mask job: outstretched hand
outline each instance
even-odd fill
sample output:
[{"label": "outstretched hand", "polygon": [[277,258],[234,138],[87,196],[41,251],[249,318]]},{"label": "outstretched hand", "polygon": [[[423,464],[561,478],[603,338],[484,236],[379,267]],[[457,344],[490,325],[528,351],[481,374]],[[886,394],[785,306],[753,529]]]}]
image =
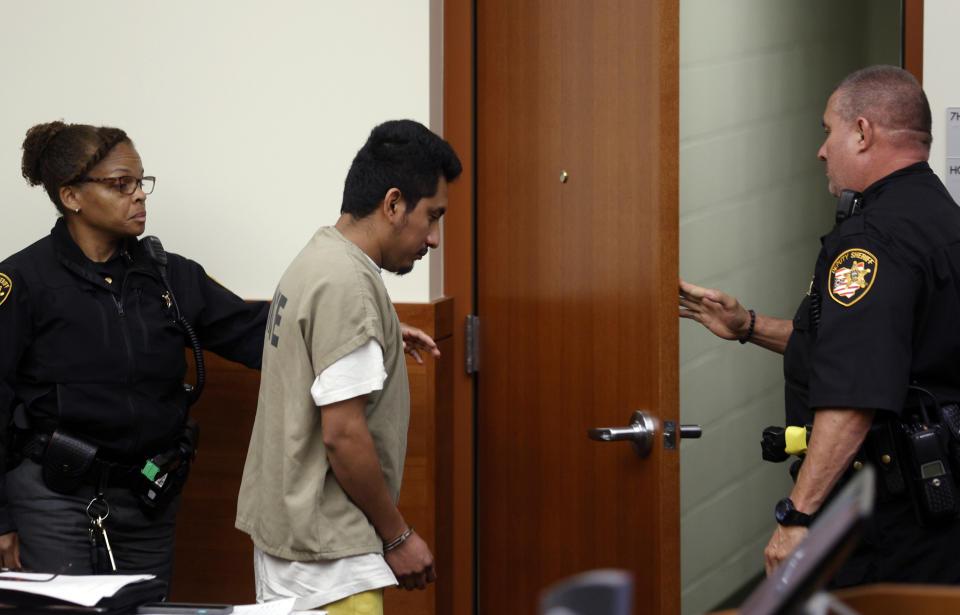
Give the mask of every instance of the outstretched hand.
[{"label": "outstretched hand", "polygon": [[719,337],[728,340],[740,339],[746,334],[749,326],[750,316],[748,311],[740,305],[736,299],[718,290],[705,288],[680,280],[679,285],[679,317],[695,320]]},{"label": "outstretched hand", "polygon": [[419,364],[424,364],[420,351],[425,351],[435,358],[439,358],[441,354],[434,340],[422,330],[404,323],[400,323],[401,330],[404,348],[404,352],[408,354]]}]

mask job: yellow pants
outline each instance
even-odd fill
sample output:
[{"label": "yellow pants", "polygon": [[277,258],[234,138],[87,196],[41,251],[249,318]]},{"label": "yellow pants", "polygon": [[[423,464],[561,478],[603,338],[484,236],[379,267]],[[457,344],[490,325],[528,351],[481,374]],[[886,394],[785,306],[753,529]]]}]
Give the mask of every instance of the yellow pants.
[{"label": "yellow pants", "polygon": [[383,589],[377,589],[352,595],[338,601],[323,606],[318,608],[325,610],[331,615],[383,615]]}]

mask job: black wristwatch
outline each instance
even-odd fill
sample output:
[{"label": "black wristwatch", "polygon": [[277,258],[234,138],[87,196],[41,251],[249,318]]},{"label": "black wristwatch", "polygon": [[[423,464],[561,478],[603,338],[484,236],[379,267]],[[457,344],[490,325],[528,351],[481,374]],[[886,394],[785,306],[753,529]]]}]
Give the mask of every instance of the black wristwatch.
[{"label": "black wristwatch", "polygon": [[779,501],[775,508],[775,516],[778,524],[784,526],[796,526],[809,527],[812,521],[812,516],[801,512],[796,509],[791,499],[788,497]]}]

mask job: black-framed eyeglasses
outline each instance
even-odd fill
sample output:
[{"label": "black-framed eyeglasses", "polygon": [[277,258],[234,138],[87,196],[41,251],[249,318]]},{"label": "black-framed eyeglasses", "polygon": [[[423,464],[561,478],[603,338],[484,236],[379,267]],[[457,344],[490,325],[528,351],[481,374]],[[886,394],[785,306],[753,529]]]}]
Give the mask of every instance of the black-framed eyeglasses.
[{"label": "black-framed eyeglasses", "polygon": [[104,183],[124,194],[129,195],[135,192],[138,185],[142,187],[143,192],[148,195],[152,193],[157,179],[153,176],[147,176],[140,178],[129,176],[122,176],[120,177],[94,178],[89,177],[77,180],[77,183]]}]

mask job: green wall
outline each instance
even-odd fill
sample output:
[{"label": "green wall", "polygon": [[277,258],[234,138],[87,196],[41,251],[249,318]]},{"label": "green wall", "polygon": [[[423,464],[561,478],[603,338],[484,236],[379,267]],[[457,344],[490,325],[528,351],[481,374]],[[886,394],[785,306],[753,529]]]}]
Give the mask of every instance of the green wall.
[{"label": "green wall", "polygon": [[[827,192],[823,164],[815,157],[823,138],[821,116],[830,90],[846,73],[872,63],[900,64],[900,0],[680,0],[680,269],[683,279],[729,292],[760,314],[790,319],[808,286],[821,236],[831,229],[835,201]],[[695,323],[682,320],[680,334],[681,421],[704,425],[703,439],[683,442],[681,449],[682,609],[684,615],[709,611],[763,571],[763,549],[774,528],[773,507],[791,488],[786,465],[761,462],[759,442],[763,427],[783,423],[782,363],[779,356],[754,346],[722,341]]]}]

